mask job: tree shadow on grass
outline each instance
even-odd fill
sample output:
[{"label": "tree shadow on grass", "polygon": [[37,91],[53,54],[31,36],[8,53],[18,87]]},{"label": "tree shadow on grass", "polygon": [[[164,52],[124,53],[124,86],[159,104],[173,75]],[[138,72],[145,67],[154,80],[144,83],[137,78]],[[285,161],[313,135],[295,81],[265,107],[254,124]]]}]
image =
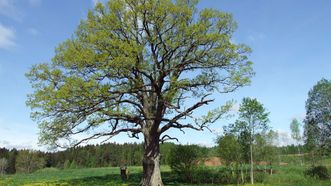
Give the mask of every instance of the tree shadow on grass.
[{"label": "tree shadow on grass", "polygon": [[[81,186],[95,186],[93,185],[100,186],[139,186],[139,185],[142,175],[141,173],[132,173],[131,175],[130,173],[128,180],[124,181],[121,178],[119,174],[109,174],[102,176],[97,176],[80,178],[68,180],[60,180],[56,182],[50,183],[50,185],[55,185],[64,186],[68,185]],[[163,179],[164,185],[175,186],[180,185],[177,181],[176,176],[169,172],[165,172],[167,173],[162,173],[162,177]]]}]

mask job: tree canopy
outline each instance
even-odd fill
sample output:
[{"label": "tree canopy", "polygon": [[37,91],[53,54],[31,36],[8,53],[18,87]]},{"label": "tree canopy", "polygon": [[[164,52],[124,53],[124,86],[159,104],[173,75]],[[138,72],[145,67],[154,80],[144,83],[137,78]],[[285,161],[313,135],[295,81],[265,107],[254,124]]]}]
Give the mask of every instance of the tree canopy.
[{"label": "tree canopy", "polygon": [[308,98],[306,102],[306,113],[305,124],[304,128],[305,128],[304,134],[305,140],[306,145],[311,149],[316,147],[320,147],[330,143],[331,131],[331,80],[321,79],[323,80],[318,81],[316,85],[310,90],[308,94]]},{"label": "tree canopy", "polygon": [[264,106],[255,98],[244,97],[239,109],[239,119],[235,123],[232,130],[233,130],[239,133],[242,139],[240,141],[247,147],[243,150],[248,150],[247,146],[249,145],[250,167],[250,172],[251,184],[254,184],[254,173],[253,168],[254,164],[253,155],[253,144],[257,136],[258,135],[264,133],[269,128],[267,124],[269,123],[269,114],[266,110]]},{"label": "tree canopy", "polygon": [[105,4],[98,3],[95,8],[88,13],[87,19],[82,20],[73,36],[59,45],[56,49],[56,53],[51,63],[47,63],[35,65],[27,75],[30,80],[35,92],[29,95],[27,104],[34,110],[32,116],[39,123],[41,143],[60,146],[75,145],[97,138],[107,140],[120,133],[127,133],[131,137],[139,137],[139,133],[143,134],[145,142],[145,152],[154,158],[159,154],[158,142],[173,138],[163,133],[172,128],[182,130],[188,128],[198,130],[202,130],[222,116],[230,107],[229,105],[214,109],[202,116],[196,116],[193,111],[214,101],[211,95],[216,91],[222,93],[229,93],[240,87],[248,84],[253,73],[250,62],[247,57],[250,52],[250,48],[242,44],[237,44],[231,41],[236,24],[231,15],[214,9],[207,9],[197,10],[197,0],[124,0],[112,0]]}]

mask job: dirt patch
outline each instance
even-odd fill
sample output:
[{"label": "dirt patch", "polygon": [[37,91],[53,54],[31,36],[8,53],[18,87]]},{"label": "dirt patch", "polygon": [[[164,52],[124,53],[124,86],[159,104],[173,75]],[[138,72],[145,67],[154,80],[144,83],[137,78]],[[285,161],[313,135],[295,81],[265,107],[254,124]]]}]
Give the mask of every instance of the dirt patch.
[{"label": "dirt patch", "polygon": [[288,166],[288,163],[282,162],[280,162],[279,165],[282,166]]},{"label": "dirt patch", "polygon": [[204,165],[207,166],[221,166],[222,164],[222,162],[220,158],[216,157],[211,157],[204,160]]},{"label": "dirt patch", "polygon": [[265,161],[264,161],[257,162],[257,165],[263,165],[264,166],[269,165],[269,163]]}]

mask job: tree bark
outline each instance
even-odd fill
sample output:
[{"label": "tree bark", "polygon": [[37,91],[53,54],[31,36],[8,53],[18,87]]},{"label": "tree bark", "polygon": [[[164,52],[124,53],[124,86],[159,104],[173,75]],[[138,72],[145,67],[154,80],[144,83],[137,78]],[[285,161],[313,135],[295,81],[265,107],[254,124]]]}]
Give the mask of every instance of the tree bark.
[{"label": "tree bark", "polygon": [[153,134],[152,132],[147,132],[149,133],[144,134],[145,139],[144,146],[143,170],[143,177],[141,183],[142,186],[164,186],[161,178],[160,163],[160,153],[159,136],[157,133]]},{"label": "tree bark", "polygon": [[254,172],[253,157],[253,146],[254,145],[250,144],[250,176],[252,186],[254,183]]}]

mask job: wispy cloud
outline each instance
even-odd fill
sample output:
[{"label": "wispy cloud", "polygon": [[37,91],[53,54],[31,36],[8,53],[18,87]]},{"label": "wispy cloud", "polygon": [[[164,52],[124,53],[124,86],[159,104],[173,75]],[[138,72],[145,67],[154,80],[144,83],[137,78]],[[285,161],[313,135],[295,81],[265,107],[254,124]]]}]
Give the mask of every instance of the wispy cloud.
[{"label": "wispy cloud", "polygon": [[253,42],[259,41],[265,39],[266,37],[267,36],[263,33],[254,33],[256,34],[252,34],[248,35],[248,41]]},{"label": "wispy cloud", "polygon": [[42,2],[42,0],[28,0],[28,3],[32,6],[39,6]]},{"label": "wispy cloud", "polygon": [[301,122],[305,119],[306,115],[306,113],[299,113],[295,114],[292,118],[292,119],[296,119],[300,121]]},{"label": "wispy cloud", "polygon": [[287,131],[282,130],[278,129],[280,130],[276,130],[278,134],[278,146],[285,146],[289,145],[294,144],[294,140],[291,137],[289,132]]},{"label": "wispy cloud", "polygon": [[17,1],[11,0],[0,0],[0,15],[13,19],[17,21],[21,21],[23,16],[21,11],[19,11],[15,5],[15,2]]},{"label": "wispy cloud", "polygon": [[233,104],[230,110],[236,112],[238,112],[240,108],[240,104],[238,103],[234,103],[236,104]]},{"label": "wispy cloud", "polygon": [[6,140],[0,140],[0,147],[4,147],[8,149],[13,149],[13,148],[21,150],[19,149],[41,149],[39,148],[33,144],[35,144],[36,143],[32,141],[28,141],[20,143],[15,144],[10,142]]},{"label": "wispy cloud", "polygon": [[6,140],[0,140],[0,145],[2,146],[6,146],[10,144],[10,142]]},{"label": "wispy cloud", "polygon": [[3,25],[0,22],[0,49],[8,49],[16,46],[15,39],[15,31],[12,29]]},{"label": "wispy cloud", "polygon": [[33,36],[37,36],[39,33],[39,31],[37,29],[33,28],[28,28],[27,32],[31,35]]}]

